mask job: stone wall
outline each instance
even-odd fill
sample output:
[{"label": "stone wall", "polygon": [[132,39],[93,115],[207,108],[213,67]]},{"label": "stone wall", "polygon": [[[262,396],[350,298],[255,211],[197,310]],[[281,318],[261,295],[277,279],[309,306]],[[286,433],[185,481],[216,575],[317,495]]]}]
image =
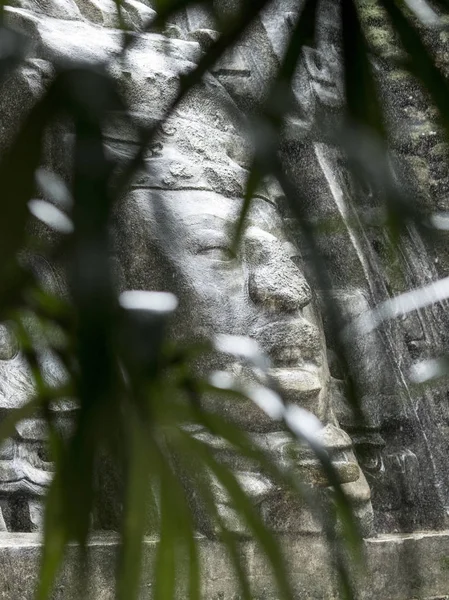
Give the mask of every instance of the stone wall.
[{"label": "stone wall", "polygon": [[[408,535],[384,535],[364,542],[366,567],[357,574],[359,600],[447,600],[449,596],[449,535],[445,533],[424,533]],[[298,537],[286,541],[285,549],[291,568],[293,586],[296,600],[337,600],[341,597],[336,576],[331,567],[331,554],[319,537]],[[36,581],[40,547],[39,537],[35,534],[3,534],[0,538],[0,596],[8,600],[30,600],[34,597],[33,588]],[[219,543],[203,538],[199,542],[202,569],[203,597],[209,600],[238,600],[241,596],[237,586],[235,575],[223,548]],[[110,534],[94,537],[89,546],[90,579],[82,597],[98,600],[112,600],[115,596],[113,585],[114,579],[114,566],[118,548],[118,539]],[[248,570],[248,577],[256,600],[276,600],[278,595],[264,560],[258,553],[253,543],[243,540],[240,546],[241,562]],[[54,592],[53,600],[75,600],[78,590],[74,567],[76,560],[75,547],[70,547],[68,559]],[[151,598],[151,572],[158,541],[147,539],[144,546],[143,574],[141,585],[141,599]],[[176,596],[180,600],[188,596],[179,589]],[[84,569],[83,582],[87,581]]]}]

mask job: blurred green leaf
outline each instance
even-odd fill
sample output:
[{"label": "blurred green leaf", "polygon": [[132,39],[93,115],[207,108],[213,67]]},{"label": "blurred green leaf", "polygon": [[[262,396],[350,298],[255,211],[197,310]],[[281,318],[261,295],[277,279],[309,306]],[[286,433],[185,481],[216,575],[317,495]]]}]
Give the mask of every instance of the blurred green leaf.
[{"label": "blurred green leaf", "polygon": [[28,216],[27,202],[31,199],[34,189],[34,176],[40,160],[43,134],[46,126],[55,108],[52,96],[50,92],[34,105],[12,144],[0,159],[0,179],[2,183],[1,208],[4,216],[0,225],[0,253],[2,257],[2,262],[0,266],[0,277],[4,285],[12,279],[15,261],[18,253],[25,245],[25,227]]},{"label": "blurred green leaf", "polygon": [[279,592],[284,599],[288,600],[293,598],[289,575],[278,540],[262,521],[247,495],[243,490],[232,472],[214,458],[207,445],[191,436],[184,434],[187,445],[203,464],[207,465],[229,494],[236,509],[244,518],[252,534],[267,557],[278,587]]},{"label": "blurred green leaf", "polygon": [[47,600],[51,595],[54,584],[59,570],[62,564],[65,546],[67,542],[66,525],[64,521],[64,513],[62,503],[62,493],[60,475],[56,473],[50,486],[46,499],[43,547],[39,577],[36,592],[36,600]]},{"label": "blurred green leaf", "polygon": [[396,32],[404,49],[408,53],[410,60],[404,65],[424,86],[428,91],[439,112],[439,119],[446,132],[446,136],[449,140],[449,114],[447,108],[449,104],[449,85],[447,80],[438,67],[434,58],[422,40],[419,32],[417,28],[403,13],[401,9],[396,2],[392,2],[388,0],[378,0],[388,14],[394,31]]},{"label": "blurred green leaf", "polygon": [[140,576],[142,557],[142,546],[145,530],[147,511],[155,520],[157,516],[154,509],[154,504],[149,492],[149,486],[152,480],[153,487],[158,482],[154,480],[154,467],[151,463],[149,433],[137,416],[130,411],[128,422],[129,450],[127,476],[125,496],[120,556],[117,584],[117,600],[131,600],[138,597],[140,582]]},{"label": "blurred green leaf", "polygon": [[351,119],[360,126],[369,128],[383,139],[385,138],[384,122],[376,85],[374,80],[368,46],[358,15],[355,0],[342,0],[342,29],[346,108]]},{"label": "blurred green leaf", "polygon": [[[241,553],[239,549],[240,537],[234,533],[228,530],[218,511],[216,501],[211,491],[211,481],[206,472],[202,468],[189,469],[184,459],[184,465],[183,470],[191,475],[195,491],[195,495],[200,498],[204,505],[211,522],[218,527],[218,537],[224,544],[229,554],[242,595],[243,600],[252,600],[252,595],[248,575],[242,560]],[[184,451],[188,456],[188,447]],[[181,452],[185,448],[181,445]]]},{"label": "blurred green leaf", "polygon": [[179,105],[191,89],[200,82],[205,75],[224,54],[230,48],[238,41],[264,7],[268,4],[269,0],[254,0],[250,3],[244,1],[238,19],[232,21],[229,25],[212,44],[208,50],[201,58],[194,69],[181,77],[180,88],[177,95],[164,111],[162,118],[154,125],[140,132],[140,144],[139,149],[123,170],[118,179],[115,190],[115,197],[120,198],[128,187],[135,173],[142,165],[148,147],[154,139],[158,132],[160,124],[166,120]]}]

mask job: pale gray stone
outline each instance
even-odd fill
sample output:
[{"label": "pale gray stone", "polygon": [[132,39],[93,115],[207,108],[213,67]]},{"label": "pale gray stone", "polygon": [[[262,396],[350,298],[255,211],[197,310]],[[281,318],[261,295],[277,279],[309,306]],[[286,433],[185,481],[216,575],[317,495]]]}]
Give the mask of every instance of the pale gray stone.
[{"label": "pale gray stone", "polygon": [[[404,367],[442,341],[435,330],[442,321],[428,313],[409,317],[400,325],[364,338],[350,337],[350,363],[356,366],[367,420],[361,427],[349,409],[344,394],[342,370],[333,351],[332,324],[321,321],[319,291],[307,265],[311,261],[299,240],[286,231],[282,192],[269,180],[259,187],[236,258],[231,253],[229,232],[241,208],[253,144],[244,135],[245,121],[236,109],[259,99],[283,52],[298,6],[293,0],[277,0],[265,12],[247,39],[230,52],[174,112],[145,156],[145,167],[136,175],[130,192],[117,208],[111,233],[114,239],[114,268],[120,289],[174,291],[181,303],[171,331],[174,339],[195,339],[216,334],[251,336],[273,361],[268,374],[285,402],[307,409],[323,423],[319,436],[352,503],[364,536],[373,533],[372,487],[377,528],[384,531],[445,526],[447,501],[444,448],[436,397],[428,394],[415,403],[404,381]],[[114,3],[107,0],[67,0],[44,4],[19,0],[5,11],[7,22],[28,34],[34,42],[30,58],[14,76],[0,104],[1,148],[8,142],[22,118],[52,76],[52,61],[103,63],[117,79],[138,123],[153,124],[177,93],[181,74],[189,73],[218,34],[207,12],[194,10],[177,17],[164,33],[140,34],[123,62],[116,61],[124,35],[118,29]],[[344,325],[390,294],[375,260],[382,248],[381,237],[364,238],[351,224],[355,194],[363,196],[368,215],[372,213],[372,190],[359,191],[349,179],[338,151],[323,144],[303,144],[302,135],[314,127],[323,107],[337,112],[343,98],[338,45],[332,35],[332,8],[328,8],[328,25],[320,28],[318,48],[304,50],[304,65],[294,76],[294,94],[304,113],[289,120],[286,135],[291,151],[283,157],[297,184],[306,187],[315,220],[342,218],[343,230],[317,240],[329,267]],[[223,441],[197,432],[219,459],[230,466],[267,524],[285,535],[285,548],[299,598],[333,599],[339,596],[316,512],[277,488],[253,462],[235,455]],[[365,541],[369,572],[360,585],[360,600],[444,597],[447,592],[448,536],[432,532],[420,535],[371,537]],[[42,527],[42,498],[53,472],[45,450],[46,432],[38,418],[18,425],[15,437],[0,450],[0,531],[33,531]],[[326,505],[332,496],[321,468],[311,451],[289,437],[251,401],[230,402],[212,394],[205,399],[210,409],[230,416],[247,431],[255,442],[283,465],[293,467]],[[41,540],[33,535],[0,534],[0,594],[11,600],[31,598]],[[9,323],[0,325],[0,407],[4,413],[28,401],[36,388]],[[242,535],[241,554],[259,599],[277,598],[266,567],[221,485],[214,480],[212,487],[221,517],[231,530]],[[236,582],[220,544],[202,537],[204,598],[237,599]],[[94,598],[112,598],[113,566],[117,543],[115,537],[100,537],[91,543],[93,582],[91,592]],[[111,158],[131,158],[138,139],[118,114],[108,122],[104,138]],[[200,375],[218,368],[250,385],[266,384],[266,377],[234,358],[222,355],[198,363]],[[43,161],[59,173],[66,173],[72,136],[60,128],[50,133]],[[405,246],[416,257],[417,269],[408,271],[415,282],[434,277],[436,272],[416,234]],[[26,257],[47,288],[66,294],[60,268],[35,257]],[[139,29],[155,15],[149,4],[128,0],[123,3],[125,25]],[[39,351],[46,380],[56,386],[64,381],[65,373],[57,358],[43,348]],[[151,590],[151,567],[156,541],[146,541],[142,596]],[[72,551],[54,598],[67,597],[75,557]],[[68,401],[57,414],[60,426],[69,430],[72,404]],[[357,449],[357,459],[349,436],[341,429],[338,420],[350,433]],[[212,533],[199,514],[199,529]],[[411,149],[420,150],[419,131]],[[41,236],[51,240],[51,234],[41,227]],[[231,115],[224,107],[223,100],[235,110]]]},{"label": "pale gray stone", "polygon": [[[448,598],[447,577],[449,550],[449,538],[447,533],[426,532],[407,535],[391,534],[365,540],[363,550],[366,558],[367,570],[355,574],[358,597],[362,600],[414,600],[444,600]],[[297,600],[339,600],[340,595],[336,573],[332,569],[332,553],[319,536],[285,536],[284,551],[291,570],[293,586]],[[32,600],[39,567],[40,537],[35,534],[2,534],[0,538],[0,593],[6,600]],[[240,595],[235,574],[225,550],[219,542],[199,538],[199,545],[202,569],[202,597],[217,600],[236,600]],[[88,597],[97,600],[111,600],[115,599],[114,582],[114,568],[118,550],[118,538],[111,535],[98,535],[89,544],[89,570]],[[240,542],[239,552],[242,565],[247,569],[254,596],[259,600],[274,600],[280,596],[273,583],[270,569],[253,541]],[[60,576],[52,596],[53,600],[69,600],[78,598],[75,571],[76,560],[75,546],[68,549],[68,560]],[[140,589],[140,598],[151,598],[153,567],[158,541],[147,538],[144,543],[143,574]],[[177,598],[188,597],[184,589],[177,590]],[[85,583],[86,573],[84,569],[82,576]]]},{"label": "pale gray stone", "polygon": [[[268,180],[258,190],[237,256],[232,257],[229,232],[240,211],[251,157],[251,144],[242,133],[244,118],[226,110],[234,102],[216,77],[240,76],[250,68],[237,50],[223,60],[213,77],[207,77],[186,99],[162,127],[157,140],[146,156],[144,169],[136,175],[130,192],[117,208],[113,230],[115,250],[114,263],[124,289],[171,290],[179,297],[180,307],[172,329],[175,339],[190,339],[217,334],[246,335],[257,341],[273,362],[269,374],[285,401],[305,407],[322,420],[322,441],[351,497],[351,482],[358,482],[354,500],[363,519],[365,532],[371,528],[369,490],[352,451],[350,439],[339,429],[333,410],[323,328],[315,297],[298,262],[299,253],[285,231],[279,204],[279,190]],[[32,6],[7,9],[8,21],[28,33],[36,43],[34,53],[39,60],[76,61],[84,60],[107,64],[112,74],[120,78],[124,94],[140,123],[150,124],[177,94],[180,76],[192,70],[202,53],[199,42],[173,38],[174,28],[168,36],[152,33],[141,35],[132,46],[124,63],[114,60],[122,41],[121,32],[113,28],[112,7],[104,1],[92,3],[83,0],[70,18],[57,13],[46,16]],[[317,462],[304,447],[287,440],[279,443],[278,426],[249,400],[236,407],[213,395],[206,399],[211,409],[230,415],[252,435],[266,434],[265,447],[280,461],[287,451],[307,483],[320,487],[328,485]],[[270,524],[290,523],[290,531],[319,529],[307,510],[298,510],[298,503],[280,495],[254,465],[233,463],[235,457],[227,460]],[[1,364],[5,403],[23,404],[35,389],[20,353]],[[108,125],[106,141],[111,158],[131,157],[136,147],[136,136],[117,118]],[[61,130],[52,133],[46,158],[50,166],[63,173],[68,159],[61,150]],[[198,365],[200,373],[206,374],[212,366],[235,374],[242,368],[238,361],[225,356]],[[241,532],[241,526],[219,485],[215,492],[229,527]],[[139,16],[139,28],[152,14],[148,7],[130,0],[123,7],[130,14]],[[64,381],[55,357],[47,356],[43,362],[54,385]],[[18,481],[35,483],[20,461],[5,464],[5,468],[14,467]],[[32,493],[27,503],[31,530],[38,525],[39,517]],[[187,21],[187,40],[196,39],[189,15]],[[40,277],[46,278],[47,265],[36,265]],[[246,378],[258,383],[259,373],[247,371]],[[10,495],[14,514],[14,491],[5,488],[6,499]],[[70,136],[64,135],[63,146],[70,148]],[[13,345],[5,333],[4,347]],[[47,280],[53,286],[57,270]],[[214,448],[223,459],[223,448]]]}]

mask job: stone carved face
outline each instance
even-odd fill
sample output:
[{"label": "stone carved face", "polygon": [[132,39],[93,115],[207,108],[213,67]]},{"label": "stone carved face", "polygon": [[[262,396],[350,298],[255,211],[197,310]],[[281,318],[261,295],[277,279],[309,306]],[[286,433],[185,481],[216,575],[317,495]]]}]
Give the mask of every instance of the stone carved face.
[{"label": "stone carved face", "polygon": [[[327,385],[329,375],[320,320],[315,310],[312,293],[305,279],[297,250],[287,239],[278,209],[274,203],[262,198],[255,199],[238,254],[233,255],[230,246],[230,232],[238,215],[242,200],[203,190],[166,190],[160,193],[147,189],[134,189],[120,208],[116,241],[126,287],[145,289],[168,289],[178,294],[180,306],[173,333],[178,338],[209,336],[217,333],[249,336],[260,344],[272,361],[270,372],[285,400],[316,413],[324,425],[320,435],[355,505],[364,531],[369,532],[372,518],[368,487],[351,451],[349,438],[338,426],[333,416]],[[325,481],[316,462],[306,449],[298,447],[279,427],[279,423],[270,419],[249,401],[231,402],[212,397],[206,399],[208,407],[230,416],[282,462],[292,460],[307,482],[325,486]],[[260,508],[265,519],[278,529],[285,531],[319,531],[319,526],[308,511],[279,497],[269,480],[253,466],[238,462],[232,465],[240,482]],[[216,493],[222,515],[231,529],[242,533],[241,522],[218,484]],[[208,364],[202,365],[205,370],[218,367],[242,375],[240,363]],[[207,439],[220,456],[221,449],[216,440]],[[258,379],[257,372],[244,373],[245,378]]]},{"label": "stone carved face", "polygon": [[[272,376],[287,399],[311,410],[325,423],[332,420],[327,401],[327,366],[324,340],[320,319],[313,306],[313,296],[302,270],[298,253],[286,236],[277,202],[279,191],[272,182],[264,182],[256,195],[241,245],[235,258],[231,252],[232,226],[236,223],[241,208],[252,150],[251,144],[241,133],[243,124],[225,108],[231,99],[216,79],[208,78],[193,92],[162,127],[157,140],[148,151],[144,169],[136,177],[131,191],[118,208],[114,226],[116,233],[116,250],[124,275],[124,287],[131,289],[167,289],[175,292],[180,300],[179,318],[174,329],[176,337],[208,337],[212,334],[229,334],[249,336],[259,342],[273,361]],[[159,106],[155,105],[155,89],[160,91],[160,98],[186,66],[184,56],[193,56],[192,43],[178,41],[167,51],[171,59],[169,68],[150,65],[136,56],[134,68],[126,81],[136,111],[143,119],[153,111],[158,114]],[[135,142],[125,128],[116,125],[106,134],[107,144],[112,156],[124,157],[133,153]],[[251,429],[265,429],[270,426],[246,406],[239,418]],[[157,51],[159,41],[149,41],[150,47]],[[139,89],[139,97],[131,92]]]},{"label": "stone carved face", "polygon": [[[229,246],[229,226],[234,223],[241,206],[251,153],[239,132],[240,124],[232,121],[220,101],[231,101],[217,81],[206,78],[204,85],[198,86],[161,130],[159,138],[146,157],[146,169],[137,176],[131,191],[118,208],[113,230],[116,243],[116,255],[123,277],[123,287],[130,289],[171,289],[180,297],[180,309],[173,333],[178,338],[224,333],[250,336],[258,341],[273,361],[272,374],[286,399],[312,410],[326,425],[326,447],[331,447],[348,468],[344,481],[352,482],[358,478],[358,468],[350,451],[350,441],[336,425],[329,403],[327,363],[320,319],[314,308],[312,294],[298,262],[298,255],[285,235],[274,195],[262,190],[254,204],[239,252],[232,258]],[[157,116],[176,91],[180,74],[192,69],[201,52],[199,44],[183,39],[169,39],[157,34],[148,34],[128,54],[128,66],[123,73],[123,91],[135,112],[150,120]],[[117,31],[91,26],[87,21],[49,19],[21,13],[20,19],[32,22],[44,57],[80,58],[111,59],[119,44]],[[17,514],[22,497],[31,521],[35,523],[34,496],[48,478],[36,457],[44,462],[42,436],[31,446],[30,439],[40,428],[37,420],[27,430],[19,431],[11,452],[4,457],[4,478],[0,467],[0,493],[4,489],[11,515]],[[255,407],[242,402],[239,406],[219,406],[223,410],[233,410],[233,417],[250,432],[261,433],[268,446],[284,454],[284,434]],[[135,150],[135,142],[121,126],[112,126],[108,143],[112,154],[125,155]],[[270,485],[260,472],[249,475],[242,472],[248,481],[249,491],[262,502],[270,492]],[[50,162],[57,172],[64,172],[63,149],[68,146],[58,138],[50,148]],[[13,361],[5,362],[0,378],[21,389],[20,378],[14,376]],[[239,372],[239,364],[205,364]],[[70,47],[59,42],[62,38],[71,40]],[[97,39],[101,29],[101,44]]]},{"label": "stone carved face", "polygon": [[[181,300],[172,335],[182,339],[224,334],[249,336],[259,343],[272,360],[271,374],[285,399],[315,413],[324,425],[320,435],[335,465],[353,500],[365,531],[369,531],[372,518],[368,487],[354,457],[348,436],[339,428],[333,415],[328,387],[329,377],[322,326],[297,252],[286,235],[277,201],[279,193],[271,182],[265,182],[257,192],[239,250],[234,257],[230,249],[231,231],[241,209],[252,149],[240,133],[241,123],[233,119],[224,107],[231,100],[217,81],[208,79],[194,91],[161,129],[158,139],[148,151],[144,168],[136,177],[131,191],[118,207],[114,224],[116,256],[122,273],[124,289],[172,290]],[[209,407],[228,415],[256,437],[264,447],[282,460],[291,461],[309,483],[326,486],[318,465],[306,449],[298,446],[251,402],[226,402],[221,398],[206,398]],[[279,497],[270,482],[253,466],[232,463],[236,475],[271,524],[283,531],[318,531],[319,527],[307,511]],[[145,115],[154,108],[154,89],[173,79],[166,71],[152,73],[150,65],[137,62],[128,81],[130,91],[135,85],[140,91],[135,110]],[[134,144],[122,128],[117,128],[106,136],[111,154],[123,157]],[[244,369],[240,363],[211,358],[200,367],[207,371],[218,367],[254,381],[259,375]],[[217,493],[222,512],[230,528],[239,531],[241,526],[226,496],[218,486]],[[174,57],[170,68],[181,70]],[[215,440],[209,440],[220,455]]]},{"label": "stone carved face", "polygon": [[[138,189],[132,192],[120,214],[121,231],[118,237],[119,252],[124,254],[124,269],[128,274],[126,286],[148,289],[173,289],[180,297],[180,318],[175,328],[176,337],[204,335],[219,333],[249,336],[257,341],[272,360],[273,367],[270,373],[288,400],[304,405],[324,420],[327,416],[319,398],[326,379],[323,339],[319,319],[313,307],[311,291],[300,268],[298,252],[285,235],[280,214],[275,204],[259,197],[254,202],[240,248],[234,257],[231,251],[231,233],[241,207],[242,199],[226,197],[215,192],[198,190],[164,191],[159,198],[149,190]],[[250,423],[251,428],[262,426],[261,417]],[[144,263],[140,260],[135,264],[136,256],[145,257]]]}]

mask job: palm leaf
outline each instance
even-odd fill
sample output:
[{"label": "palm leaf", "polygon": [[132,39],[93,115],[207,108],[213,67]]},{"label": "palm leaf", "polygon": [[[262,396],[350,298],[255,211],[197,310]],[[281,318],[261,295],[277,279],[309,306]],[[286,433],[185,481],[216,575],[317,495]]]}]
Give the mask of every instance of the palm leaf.
[{"label": "palm leaf", "polygon": [[236,478],[228,468],[218,462],[212,455],[208,446],[202,442],[184,433],[186,447],[190,446],[192,451],[202,463],[206,465],[217,478],[229,494],[236,508],[244,518],[254,537],[267,557],[278,587],[279,591],[283,598],[291,600],[293,596],[288,571],[282,555],[281,549],[275,536],[266,527],[246,494],[242,489]]}]

